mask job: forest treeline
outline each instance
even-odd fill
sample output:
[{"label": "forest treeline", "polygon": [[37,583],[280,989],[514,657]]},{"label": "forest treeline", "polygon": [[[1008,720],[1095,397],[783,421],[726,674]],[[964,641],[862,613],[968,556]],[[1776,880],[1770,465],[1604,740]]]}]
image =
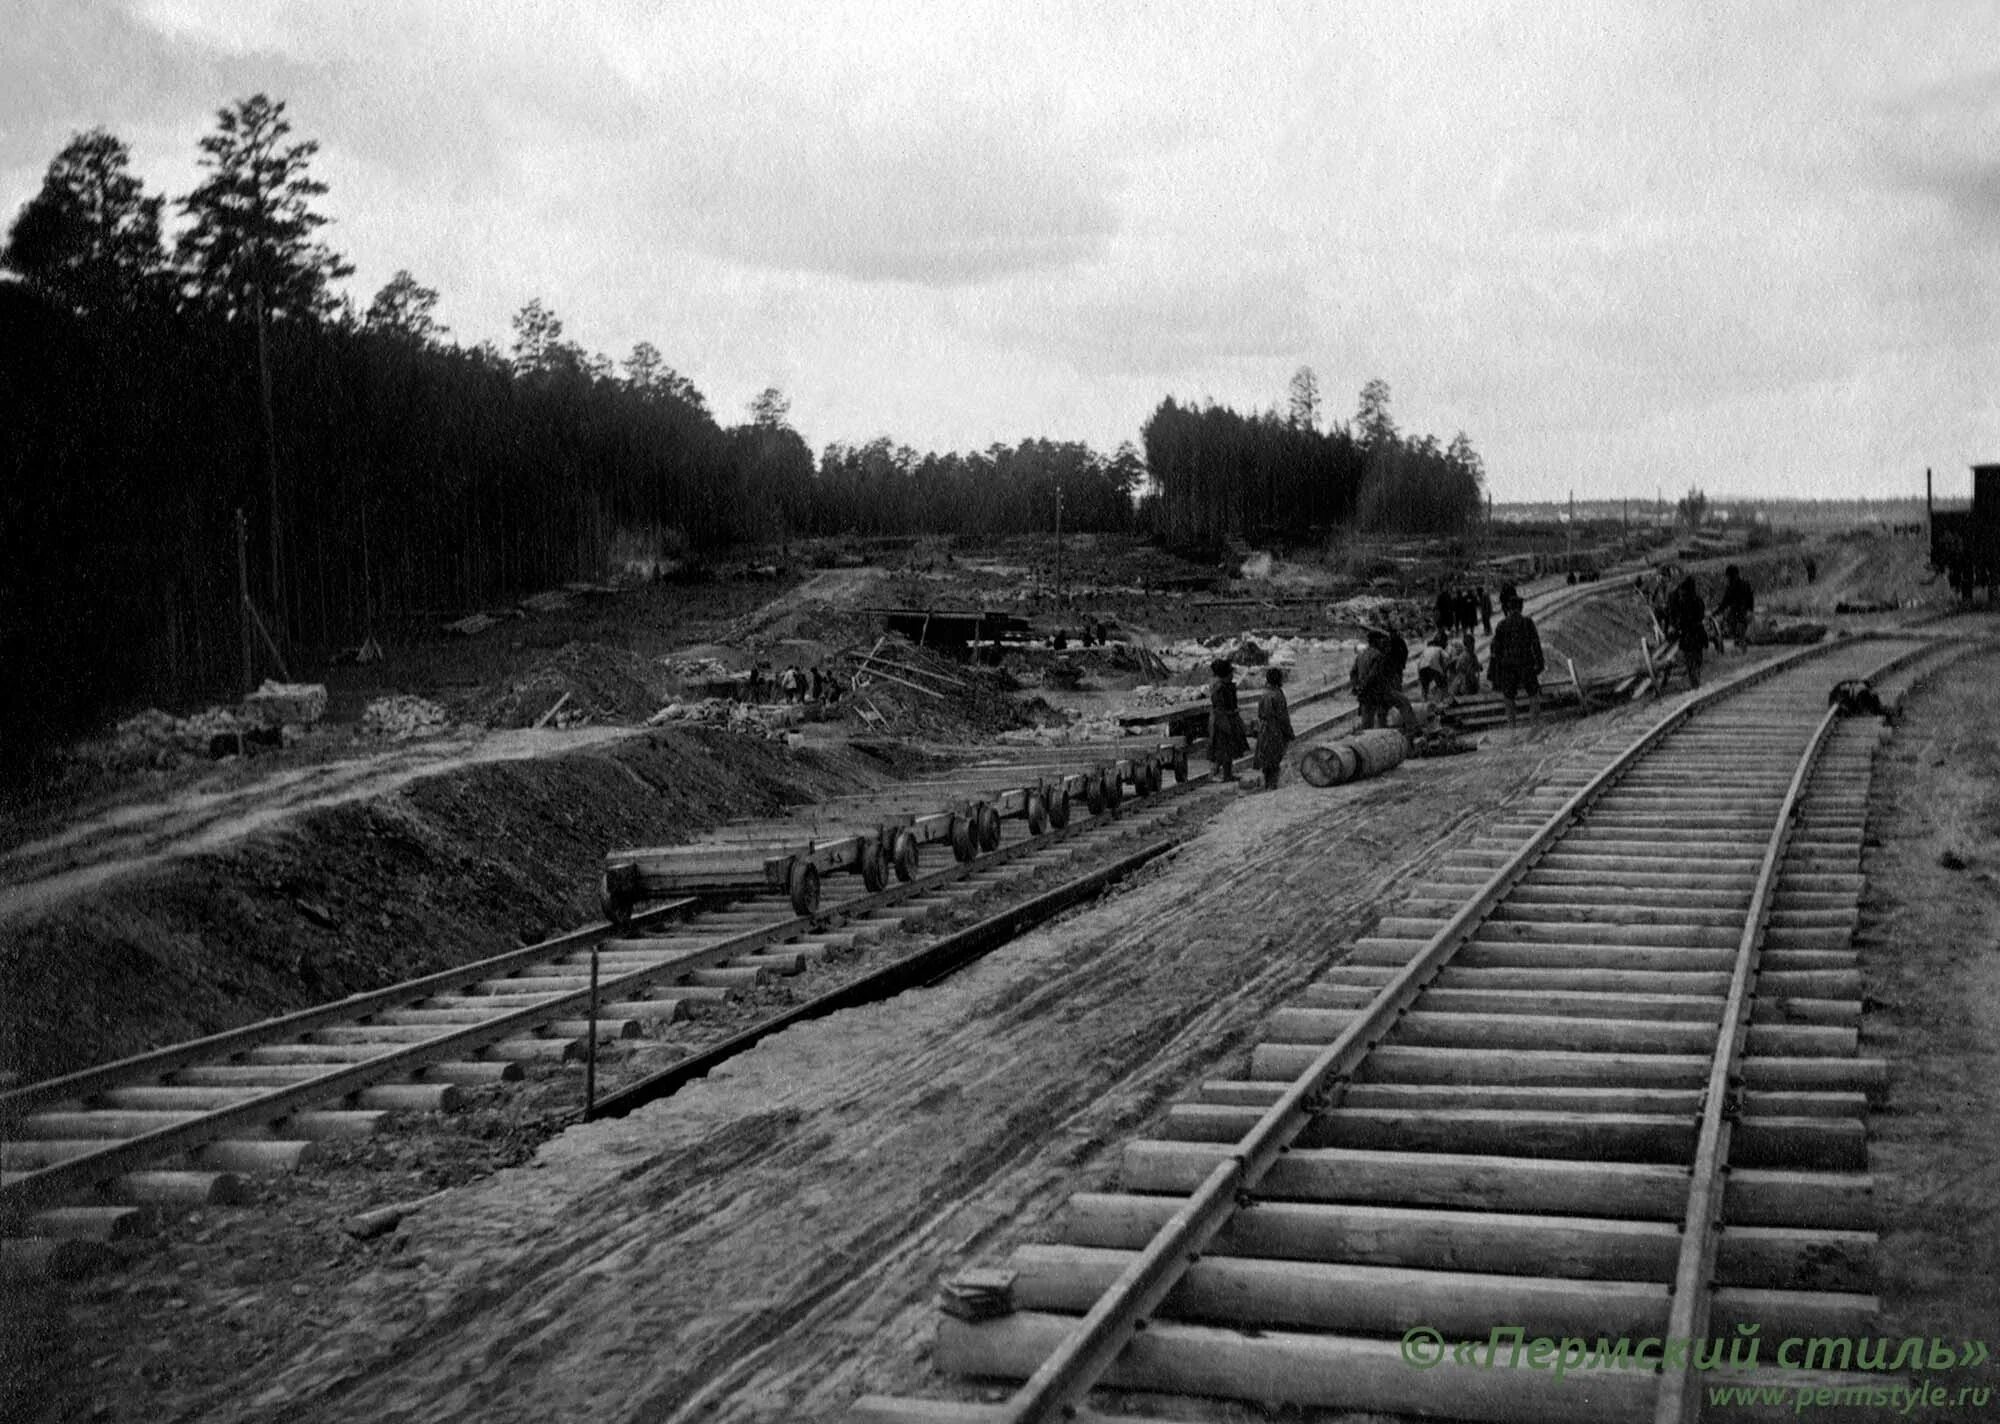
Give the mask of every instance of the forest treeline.
[{"label": "forest treeline", "polygon": [[777,390],[762,392],[737,424],[722,424],[697,388],[646,341],[617,363],[567,340],[560,317],[537,298],[514,315],[511,347],[457,344],[437,319],[438,293],[402,270],[361,309],[340,287],[354,269],[325,242],[313,141],[294,139],[284,104],[260,93],[224,108],[200,146],[198,186],[172,203],[144,189],[122,140],[101,129],[76,136],[51,163],[39,191],[15,216],[0,254],[0,470],[0,759],[134,703],[228,695],[242,679],[239,548],[250,601],[277,647],[301,663],[366,638],[602,573],[617,546],[698,561],[739,544],[836,533],[998,535],[1050,528],[1059,498],[1067,530],[1152,530],[1180,544],[1212,547],[1237,534],[1303,539],[1343,522],[1451,527],[1478,508],[1478,461],[1462,435],[1447,449],[1402,437],[1387,419],[1387,387],[1370,386],[1355,426],[1320,430],[1310,372],[1300,372],[1285,416],[1162,403],[1133,444],[1106,456],[1081,443],[1031,439],[970,453],[919,453],[889,440],[829,445],[816,461]]},{"label": "forest treeline", "polygon": [[1303,367],[1292,379],[1288,409],[1246,415],[1221,406],[1193,407],[1165,399],[1143,427],[1145,462],[1157,490],[1157,508],[1147,511],[1147,526],[1172,543],[1202,546],[1237,534],[1256,542],[1305,542],[1347,525],[1374,532],[1456,534],[1468,529],[1482,512],[1484,464],[1463,431],[1443,448],[1429,435],[1412,439],[1398,430],[1391,413],[1389,387],[1379,379],[1364,386],[1355,421],[1320,428],[1316,378]]}]

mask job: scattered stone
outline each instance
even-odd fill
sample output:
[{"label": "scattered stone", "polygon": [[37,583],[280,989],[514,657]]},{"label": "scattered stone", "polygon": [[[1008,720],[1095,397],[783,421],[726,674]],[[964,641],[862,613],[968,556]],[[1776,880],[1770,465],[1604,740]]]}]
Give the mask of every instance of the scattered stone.
[{"label": "scattered stone", "polygon": [[448,731],[452,723],[451,716],[443,707],[426,699],[411,695],[397,694],[371,701],[364,710],[360,726],[363,735],[399,741]]}]

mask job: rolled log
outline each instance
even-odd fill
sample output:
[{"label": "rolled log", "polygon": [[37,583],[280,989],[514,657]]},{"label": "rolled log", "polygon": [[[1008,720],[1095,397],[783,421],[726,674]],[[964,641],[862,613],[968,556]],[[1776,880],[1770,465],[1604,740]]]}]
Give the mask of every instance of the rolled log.
[{"label": "rolled log", "polygon": [[[1635,1417],[1651,1406],[1655,1377],[1644,1371],[1593,1371],[1588,1390],[1551,1383],[1548,1372],[1510,1368],[1413,1370],[1401,1356],[1398,1341],[1274,1331],[1249,1334],[1231,1329],[1157,1322],[1136,1336],[1103,1378],[1111,1387],[1306,1406],[1437,1416],[1512,1424],[1594,1424],[1608,1417]],[[1066,1317],[1033,1311],[972,1324],[949,1317],[941,1321],[933,1355],[938,1367],[951,1374],[1023,1380],[1060,1346],[1076,1322]]]},{"label": "rolled log", "polygon": [[[1687,1172],[1682,1165],[1563,1161],[1454,1152],[1429,1153],[1296,1149],[1281,1156],[1259,1187],[1263,1198],[1432,1206],[1457,1210],[1559,1214],[1678,1221],[1686,1210]],[[1871,1179],[1861,1174],[1765,1169],[1732,1170],[1723,1205],[1725,1222],[1732,1225],[1812,1226],[1846,1230],[1872,1230],[1875,1218]],[[1129,1191],[1187,1194],[1195,1190],[1234,1145],[1143,1139],[1126,1146],[1120,1178]]]},{"label": "rolled log", "polygon": [[[1666,1282],[1672,1275],[1679,1246],[1678,1223],[1567,1215],[1467,1211],[1345,1203],[1258,1200],[1238,1209],[1203,1254],[1337,1262],[1403,1269]],[[1875,1234],[1867,1231],[1732,1226],[1719,1234],[1716,1280],[1723,1285],[1773,1289],[1866,1292],[1874,1289]],[[1063,1218],[1063,1236],[1071,1245],[1132,1250],[1143,1248],[1183,1204],[1180,1197],[1081,1192],[1070,1199]]]},{"label": "rolled log", "polygon": [[[1524,1275],[1232,1256],[1209,1252],[1193,1263],[1163,1303],[1160,1314],[1187,1321],[1397,1335],[1424,1324],[1456,1338],[1485,1337],[1497,1320],[1521,1325],[1532,1335],[1639,1338],[1660,1333],[1668,1319],[1670,1292],[1665,1281],[1558,1278],[1545,1267]],[[1009,1259],[1017,1310],[1086,1313],[1137,1258],[1137,1250],[1038,1244],[1019,1248]],[[1785,1320],[1755,1319],[1758,1325],[1805,1336],[1866,1332],[1879,1302],[1862,1294],[1759,1291],[1754,1304],[1787,1313]],[[1726,1288],[1716,1293],[1717,1324],[1726,1328],[1741,1316]]]}]

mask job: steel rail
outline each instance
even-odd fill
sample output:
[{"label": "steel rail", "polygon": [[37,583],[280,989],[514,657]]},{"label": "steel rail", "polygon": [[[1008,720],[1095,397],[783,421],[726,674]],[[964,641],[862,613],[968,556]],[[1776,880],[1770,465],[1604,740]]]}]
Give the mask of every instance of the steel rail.
[{"label": "steel rail", "polygon": [[[473,1051],[544,1023],[588,1010],[594,993],[584,987],[378,1054],[35,1170],[0,1186],[0,1227],[159,1158],[181,1154],[235,1132],[260,1128],[314,1105],[345,1098],[382,1080]],[[72,1101],[139,1079],[154,1079],[198,1062],[208,1062],[331,1024],[348,1022],[447,989],[493,977],[496,968],[522,967],[610,939],[627,937],[641,921],[651,926],[690,902],[683,901],[646,911],[625,928],[601,924],[471,965],[16,1090],[8,1099],[32,1098],[39,1105]],[[922,894],[1120,819],[1115,808],[965,861],[823,909],[814,916],[788,916],[661,962],[604,979],[595,993],[599,1000],[621,996],[782,940],[841,923],[845,918]]]},{"label": "steel rail", "polygon": [[235,1056],[249,1050],[457,988],[582,949],[609,938],[629,936],[633,929],[654,926],[696,904],[692,898],[652,906],[625,928],[597,924],[475,962],[196,1039],[0,1092],[0,1129],[44,1108],[93,1095],[137,1080],[161,1077],[187,1066]]},{"label": "steel rail", "polygon": [[1233,1214],[1240,1199],[1254,1189],[1303,1128],[1344,1090],[1347,1078],[1430,981],[1564,830],[1644,755],[1701,710],[1839,645],[1809,645],[1698,693],[1643,734],[1573,794],[1470,897],[1291,1084],[1150,1242],[1036,1371],[993,1415],[1007,1424],[1042,1424],[1074,1409]]},{"label": "steel rail", "polygon": [[[1750,1009],[1763,943],[1783,863],[1801,807],[1832,730],[1843,717],[1840,708],[1829,705],[1800,756],[1776,816],[1759,869],[1736,952],[1729,989],[1708,1076],[1672,1289],[1672,1303],[1664,1339],[1694,1339],[1706,1336],[1713,1300],[1715,1263],[1722,1220],[1724,1182],[1734,1125],[1731,1093],[1750,1032]],[[1692,1385],[1692,1365],[1685,1363],[1678,1370],[1663,1371],[1654,1411],[1655,1424],[1690,1424],[1700,1412],[1701,1394]],[[1876,678],[1933,651],[1919,646],[1889,661],[1872,674]]]},{"label": "steel rail", "polygon": [[1185,843],[1183,837],[1167,837],[1018,905],[1009,908],[822,995],[758,1022],[724,1041],[688,1056],[598,1101],[584,1116],[585,1121],[622,1116],[672,1093],[769,1036],[791,1026],[940,982],[968,963],[1063,910],[1094,897],[1129,874]]}]

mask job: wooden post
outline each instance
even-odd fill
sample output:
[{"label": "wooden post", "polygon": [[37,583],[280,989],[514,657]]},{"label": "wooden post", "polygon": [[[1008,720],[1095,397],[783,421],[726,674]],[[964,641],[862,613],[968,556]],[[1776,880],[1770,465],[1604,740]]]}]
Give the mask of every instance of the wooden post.
[{"label": "wooden post", "polygon": [[591,947],[589,989],[588,1032],[586,1047],[586,1100],[584,1118],[588,1122],[594,1118],[596,1091],[597,1041],[598,1035],[600,944],[594,941]]},{"label": "wooden post", "polygon": [[236,511],[238,611],[241,645],[242,684],[245,694],[254,690],[253,656],[251,614],[247,578],[247,522],[243,509],[239,506]]},{"label": "wooden post", "polygon": [[1063,603],[1062,584],[1062,491],[1058,485],[1055,495],[1055,523],[1054,527],[1055,549],[1055,600],[1057,608],[1061,608]]},{"label": "wooden post", "polygon": [[279,490],[271,384],[267,347],[266,314],[261,278],[253,287],[253,295],[262,433],[263,459],[270,497],[269,541],[270,573],[270,605],[281,630],[286,626],[285,609],[281,581]]}]

